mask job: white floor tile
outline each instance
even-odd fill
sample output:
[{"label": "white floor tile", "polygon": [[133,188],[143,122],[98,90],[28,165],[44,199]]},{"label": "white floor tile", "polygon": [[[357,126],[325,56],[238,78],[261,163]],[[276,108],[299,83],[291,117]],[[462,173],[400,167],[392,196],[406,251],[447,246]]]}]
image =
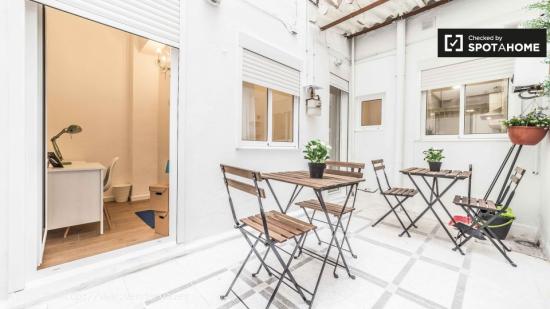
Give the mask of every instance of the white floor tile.
[{"label": "white floor tile", "polygon": [[405,298],[398,295],[392,295],[384,307],[384,309],[405,309],[403,308],[410,309],[425,309],[427,308],[423,306]]},{"label": "white floor tile", "polygon": [[450,307],[453,301],[458,280],[459,274],[457,271],[452,271],[437,265],[425,262],[421,260],[417,260],[413,265],[409,272],[407,273],[399,287],[427,299],[446,307]]}]

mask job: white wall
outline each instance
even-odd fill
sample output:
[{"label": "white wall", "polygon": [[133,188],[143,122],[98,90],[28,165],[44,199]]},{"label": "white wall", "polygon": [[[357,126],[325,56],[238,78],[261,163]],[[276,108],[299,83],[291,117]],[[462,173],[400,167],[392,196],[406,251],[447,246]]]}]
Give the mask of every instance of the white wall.
[{"label": "white wall", "polygon": [[[72,136],[64,135],[57,141],[65,160],[78,160],[101,163],[107,167],[113,158],[119,156],[119,161],[113,173],[113,184],[129,183],[133,185],[132,195],[134,199],[148,198],[148,186],[157,183],[164,173],[164,165],[167,159],[168,145],[168,117],[169,73],[166,79],[156,63],[155,51],[145,45],[148,40],[76,16],[49,8],[46,12],[47,29],[46,34],[47,129],[46,136],[50,138],[69,125],[76,124],[82,126],[83,132]],[[51,152],[52,146],[48,140],[48,147]],[[106,196],[112,195],[108,191]]]},{"label": "white wall", "polygon": [[[420,63],[437,59],[437,28],[461,28],[468,27],[491,28],[514,27],[534,13],[526,12],[525,7],[531,0],[513,1],[490,0],[486,1],[462,0],[455,1],[409,19],[406,24],[406,66],[404,122],[404,160],[402,166],[397,166],[393,154],[393,140],[397,135],[393,112],[396,106],[396,29],[394,24],[357,38],[356,47],[356,97],[380,93],[385,93],[385,98],[383,110],[383,128],[378,131],[359,131],[355,136],[356,150],[355,159],[368,162],[373,159],[384,158],[388,163],[392,178],[411,187],[410,182],[396,173],[401,168],[411,166],[424,166],[422,151],[432,146],[445,149],[444,168],[467,169],[470,162],[474,166],[473,186],[473,194],[483,196],[511,144],[506,138],[500,140],[436,141],[423,140],[421,133],[421,114],[422,110],[420,84]],[[536,159],[537,155],[535,147],[525,147],[517,164],[527,168],[528,172],[517,194],[512,206],[518,217],[515,228],[531,237],[536,234],[539,218],[539,199],[533,196],[539,196],[541,176],[532,175],[537,170]],[[510,94],[509,99],[510,113],[518,112],[520,101],[514,94]],[[447,200],[451,199],[456,192],[465,192],[465,183],[447,194]],[[434,27],[422,31],[422,24],[433,20]],[[371,186],[376,185],[371,176],[367,183]],[[416,200],[417,206],[420,201],[419,196]]]},{"label": "white wall", "polygon": [[[540,237],[541,245],[546,256],[550,258],[550,190],[547,189],[550,188],[550,163],[548,159],[550,156],[550,137],[548,134],[540,145],[540,156],[541,162],[540,175],[541,180],[539,184],[540,188],[540,197],[539,195],[540,203]],[[550,107],[550,97],[539,99],[539,103],[542,107]]]},{"label": "white wall", "polygon": [[[188,1],[186,5],[184,47],[183,71],[185,104],[184,117],[179,119],[184,133],[179,153],[184,152],[184,158],[180,163],[183,167],[183,189],[180,204],[184,206],[183,222],[178,221],[186,241],[230,230],[233,225],[219,164],[225,163],[263,171],[278,171],[308,168],[300,150],[263,150],[237,149],[240,129],[239,114],[241,110],[241,89],[239,37],[243,34],[267,43],[272,49],[297,59],[303,63],[301,76],[302,86],[313,83],[324,87],[320,92],[323,103],[322,117],[305,116],[304,92],[300,100],[299,130],[300,149],[306,140],[315,137],[328,140],[329,58],[342,54],[349,58],[348,42],[341,38],[341,46],[331,46],[332,56],[325,42],[325,34],[316,33],[318,26],[312,25],[306,30],[306,1],[296,0],[239,0],[235,1],[223,1],[219,7],[214,7],[203,1]],[[238,211],[250,213],[259,211],[253,198],[235,194]],[[281,199],[286,200],[290,194],[291,186],[275,184],[275,188]],[[290,34],[281,20],[296,25],[297,35]],[[315,76],[305,73],[305,67],[311,72],[315,66]],[[306,42],[306,31],[310,31],[312,40]],[[349,62],[344,61],[345,70],[349,75]],[[274,207],[272,198],[267,200],[269,207]]]},{"label": "white wall", "polygon": [[[8,272],[8,222],[10,209],[8,207],[8,188],[9,178],[3,167],[0,176],[0,211],[6,215],[0,217],[0,307],[7,294]],[[8,78],[9,80],[8,70],[0,70],[0,104],[4,110],[5,105],[9,104],[8,85]],[[8,35],[8,8],[9,6],[7,0],[0,2],[0,38],[6,38]],[[8,122],[8,113],[0,113],[0,137],[4,141],[9,131]],[[0,44],[0,68],[8,68],[8,60],[9,51],[8,44]],[[7,162],[8,156],[4,151],[0,151],[0,162]]]}]

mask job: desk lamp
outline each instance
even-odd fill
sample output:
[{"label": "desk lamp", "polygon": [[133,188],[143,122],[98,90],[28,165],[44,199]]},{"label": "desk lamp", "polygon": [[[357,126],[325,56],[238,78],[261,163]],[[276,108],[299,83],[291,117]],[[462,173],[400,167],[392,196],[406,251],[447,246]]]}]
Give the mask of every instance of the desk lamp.
[{"label": "desk lamp", "polygon": [[66,128],[62,129],[58,134],[51,138],[51,140],[55,153],[62,162],[64,164],[71,164],[71,162],[63,162],[63,157],[57,144],[56,141],[59,138],[64,134],[67,133],[72,135],[73,134],[81,133],[82,129],[79,125],[71,124],[73,125],[70,125]]}]

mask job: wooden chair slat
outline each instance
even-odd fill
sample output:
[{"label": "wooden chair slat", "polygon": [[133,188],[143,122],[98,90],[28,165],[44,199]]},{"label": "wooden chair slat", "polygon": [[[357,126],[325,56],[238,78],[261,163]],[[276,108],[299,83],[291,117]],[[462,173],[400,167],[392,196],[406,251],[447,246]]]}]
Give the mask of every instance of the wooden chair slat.
[{"label": "wooden chair slat", "polygon": [[306,223],[302,221],[296,219],[287,215],[282,214],[277,212],[272,212],[269,216],[274,219],[278,221],[280,224],[284,225],[286,229],[294,231],[294,234],[297,235],[302,234],[300,233],[314,229],[315,229],[315,226]]},{"label": "wooden chair slat", "polygon": [[[257,231],[261,233],[265,233],[262,223],[257,223],[251,218],[255,218],[254,217],[251,217],[247,218],[241,219],[241,222]],[[270,231],[270,237],[277,242],[283,242],[287,240],[287,238],[279,234]]]},{"label": "wooden chair slat", "polygon": [[337,161],[327,160],[326,162],[327,166],[344,167],[351,168],[364,169],[365,165],[364,163],[353,162],[349,162]]},{"label": "wooden chair slat", "polygon": [[[300,230],[290,228],[284,224],[281,223],[275,218],[268,213],[266,213],[266,218],[268,226],[268,229],[270,232],[273,231],[287,238],[287,239],[292,237],[300,233]],[[261,223],[261,218],[260,216],[256,216],[256,217],[260,222]]]},{"label": "wooden chair slat", "polygon": [[454,197],[453,202],[454,204],[464,206],[481,209],[484,210],[489,210],[493,211],[497,210],[496,204],[493,201],[489,200],[485,200],[477,198],[470,198],[468,201],[468,197],[464,196],[458,196],[458,195]]},{"label": "wooden chair slat", "polygon": [[327,169],[326,168],[325,173],[329,174],[345,176],[359,178],[363,178],[363,173],[359,172],[347,171],[332,169]]},{"label": "wooden chair slat", "polygon": [[260,173],[254,171],[241,168],[222,164],[220,165],[225,172],[225,173],[234,175],[249,179],[254,179],[255,176],[258,180],[261,180]]},{"label": "wooden chair slat", "polygon": [[[325,205],[327,209],[327,212],[335,216],[339,216],[341,212],[342,214],[346,214],[349,213],[353,211],[353,208],[347,207],[344,209],[343,213],[342,212],[342,208],[343,206],[333,203],[329,203],[325,202]],[[318,200],[309,200],[305,201],[302,201],[295,204],[303,208],[306,208],[318,211],[322,211],[322,208]]]},{"label": "wooden chair slat", "polygon": [[265,198],[266,197],[264,189],[259,188],[259,190],[256,189],[256,187],[233,179],[227,179],[227,182],[229,186],[242,191],[253,195],[258,196],[258,192],[261,198]]}]

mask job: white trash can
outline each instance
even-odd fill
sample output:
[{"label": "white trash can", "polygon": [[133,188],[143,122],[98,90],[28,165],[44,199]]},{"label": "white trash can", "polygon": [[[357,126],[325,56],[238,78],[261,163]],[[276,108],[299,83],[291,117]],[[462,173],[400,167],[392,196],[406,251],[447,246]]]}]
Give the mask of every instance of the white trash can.
[{"label": "white trash can", "polygon": [[117,184],[119,185],[114,185],[112,186],[112,190],[114,198],[117,203],[122,203],[127,202],[129,201],[129,197],[132,186],[131,184]]}]

